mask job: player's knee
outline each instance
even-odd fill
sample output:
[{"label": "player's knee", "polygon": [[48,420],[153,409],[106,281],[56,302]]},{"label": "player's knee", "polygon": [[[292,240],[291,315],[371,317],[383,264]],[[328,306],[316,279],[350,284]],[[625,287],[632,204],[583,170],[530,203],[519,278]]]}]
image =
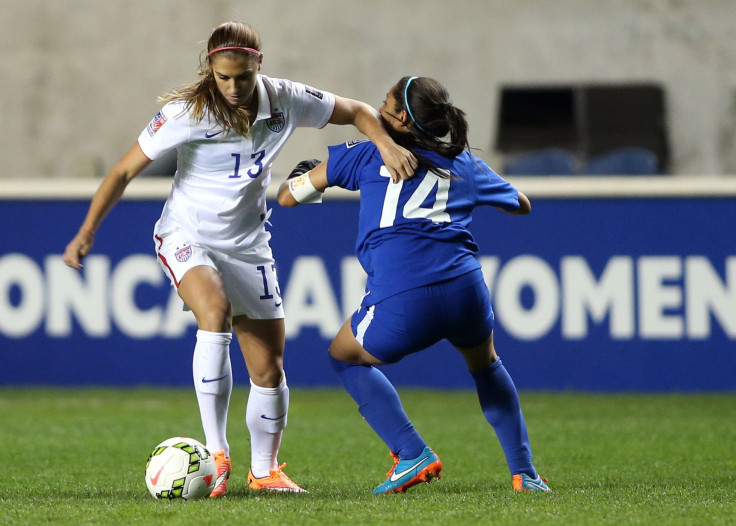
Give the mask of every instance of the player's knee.
[{"label": "player's knee", "polygon": [[336,358],[332,354],[330,350],[328,353],[330,363],[336,372],[340,373],[349,367],[353,365],[353,364],[346,362]]},{"label": "player's knee", "polygon": [[219,299],[215,301],[210,301],[198,307],[194,313],[199,329],[214,332],[230,332],[232,329],[232,308],[230,303],[227,299],[221,300]]},{"label": "player's knee", "polygon": [[283,369],[275,365],[268,367],[264,367],[251,371],[249,368],[249,375],[253,384],[265,388],[275,388],[280,385],[284,377]]},{"label": "player's knee", "polygon": [[362,349],[359,344],[355,341],[351,331],[343,327],[338,333],[331,343],[328,351],[330,356],[337,360],[353,363],[359,363]]},{"label": "player's knee", "polygon": [[334,344],[329,347],[328,353],[334,368],[336,363],[352,364],[360,363],[360,355],[352,350]]}]

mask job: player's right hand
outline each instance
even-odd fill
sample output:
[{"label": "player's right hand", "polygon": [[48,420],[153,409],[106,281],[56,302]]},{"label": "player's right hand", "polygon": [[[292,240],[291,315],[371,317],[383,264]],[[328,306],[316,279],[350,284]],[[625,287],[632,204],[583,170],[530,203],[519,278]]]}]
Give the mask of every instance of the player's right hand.
[{"label": "player's right hand", "polygon": [[307,159],[309,160],[304,160],[298,163],[288,176],[287,179],[298,177],[311,170],[317,166],[322,162],[317,159]]},{"label": "player's right hand", "polygon": [[80,230],[74,238],[69,243],[66,247],[63,257],[63,260],[66,265],[72,268],[79,270],[83,268],[81,261],[89,252],[93,246],[94,238],[94,234]]},{"label": "player's right hand", "polygon": [[392,141],[381,144],[375,143],[393,182],[397,183],[402,180],[408,180],[414,176],[418,165],[418,161],[412,152]]}]

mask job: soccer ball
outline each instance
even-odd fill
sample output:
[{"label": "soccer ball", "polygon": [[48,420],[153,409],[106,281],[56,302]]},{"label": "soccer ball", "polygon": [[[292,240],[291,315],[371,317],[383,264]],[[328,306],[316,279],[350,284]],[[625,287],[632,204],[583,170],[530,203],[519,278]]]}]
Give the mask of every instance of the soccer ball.
[{"label": "soccer ball", "polygon": [[174,437],[160,443],[150,455],[146,463],[145,478],[147,487],[152,496],[157,499],[180,499],[191,500],[209,496],[215,485],[217,470],[215,460],[203,444],[191,438],[185,437]]}]

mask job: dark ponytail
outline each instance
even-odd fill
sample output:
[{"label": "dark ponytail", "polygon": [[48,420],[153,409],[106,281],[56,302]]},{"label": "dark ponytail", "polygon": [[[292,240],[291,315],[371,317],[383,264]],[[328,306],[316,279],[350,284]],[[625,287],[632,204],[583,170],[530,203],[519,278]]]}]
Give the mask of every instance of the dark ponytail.
[{"label": "dark ponytail", "polygon": [[468,137],[468,125],[463,111],[453,105],[445,88],[436,80],[426,77],[403,77],[397,84],[393,93],[397,113],[405,109],[410,117],[409,131],[393,138],[400,144],[413,152],[419,161],[420,167],[424,167],[441,177],[448,176],[416,152],[416,149],[428,150],[452,159],[469,148]]}]

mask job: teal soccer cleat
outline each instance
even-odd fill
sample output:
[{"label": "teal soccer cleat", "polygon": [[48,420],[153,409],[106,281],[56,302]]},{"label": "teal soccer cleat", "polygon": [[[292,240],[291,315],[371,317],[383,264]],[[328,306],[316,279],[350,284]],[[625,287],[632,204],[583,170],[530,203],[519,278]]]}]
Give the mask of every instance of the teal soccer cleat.
[{"label": "teal soccer cleat", "polygon": [[513,475],[512,480],[512,486],[514,491],[535,492],[553,492],[547,485],[546,480],[537,475],[536,479],[532,479],[529,475],[522,473],[520,474]]},{"label": "teal soccer cleat", "polygon": [[411,459],[400,459],[397,455],[392,452],[391,454],[394,459],[394,465],[387,474],[387,480],[373,490],[373,494],[392,493],[403,493],[409,488],[422,482],[429,483],[436,478],[441,478],[442,462],[433,450],[426,446],[418,457]]}]

